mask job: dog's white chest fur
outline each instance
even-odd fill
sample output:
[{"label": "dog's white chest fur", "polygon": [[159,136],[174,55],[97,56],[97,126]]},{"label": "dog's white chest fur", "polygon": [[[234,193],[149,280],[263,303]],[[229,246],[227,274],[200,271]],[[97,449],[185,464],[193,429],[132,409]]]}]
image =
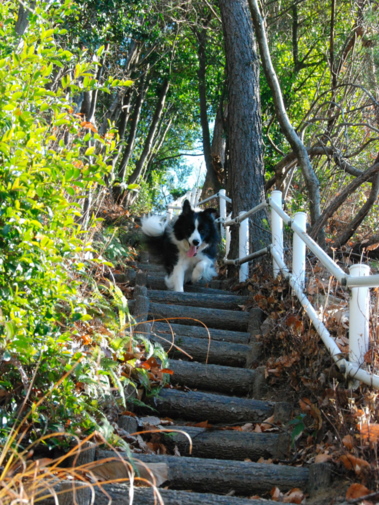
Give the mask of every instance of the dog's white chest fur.
[{"label": "dog's white chest fur", "polygon": [[214,262],[209,258],[200,252],[195,257],[187,257],[184,253],[180,252],[178,261],[173,270],[173,272],[165,277],[165,281],[168,289],[181,292],[185,291],[183,287],[185,283],[190,281],[195,282],[199,281],[201,279],[208,281],[212,279],[217,274],[214,267]]}]

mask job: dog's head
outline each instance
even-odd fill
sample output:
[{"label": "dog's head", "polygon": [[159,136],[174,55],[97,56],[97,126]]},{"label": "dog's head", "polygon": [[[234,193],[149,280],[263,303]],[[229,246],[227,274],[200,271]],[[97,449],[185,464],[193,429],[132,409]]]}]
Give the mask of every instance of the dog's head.
[{"label": "dog's head", "polygon": [[193,210],[188,200],[184,200],[182,211],[174,225],[174,234],[177,241],[181,243],[182,248],[187,252],[187,256],[191,257],[195,256],[200,251],[204,249],[211,243],[217,241],[218,235],[215,220],[217,213],[216,209],[210,208],[198,212]]}]

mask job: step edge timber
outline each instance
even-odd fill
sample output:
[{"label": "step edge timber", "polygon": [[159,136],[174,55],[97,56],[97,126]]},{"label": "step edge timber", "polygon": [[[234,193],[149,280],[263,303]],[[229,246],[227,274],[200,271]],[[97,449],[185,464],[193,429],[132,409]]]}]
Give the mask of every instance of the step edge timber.
[{"label": "step edge timber", "polygon": [[183,305],[195,307],[214,308],[239,311],[248,301],[248,296],[241,296],[230,294],[220,294],[200,292],[184,292],[182,293],[173,291],[155,290],[150,289],[147,293],[148,298],[153,302],[161,303],[165,303],[177,305]]},{"label": "step edge timber", "polygon": [[[133,459],[138,462],[147,463],[165,463],[168,467],[168,480],[164,485],[169,485],[173,489],[191,489],[200,491],[205,490],[213,491],[211,486],[221,494],[234,489],[237,494],[250,495],[253,491],[268,492],[276,485],[282,490],[288,490],[294,487],[304,489],[308,486],[309,478],[309,468],[241,461],[213,459],[179,456],[173,456],[149,454],[135,454]],[[115,456],[112,451],[98,450],[95,459],[99,460]],[[130,461],[127,453],[119,452],[117,457]]]},{"label": "step edge timber", "polygon": [[[126,483],[103,484],[96,486],[88,482],[71,480],[69,481],[62,481],[48,489],[44,490],[44,495],[51,492],[51,496],[37,502],[40,505],[64,505],[76,503],[83,505],[88,505],[94,503],[97,505],[108,505],[112,503],[116,505],[130,505],[131,502],[129,493],[131,486]],[[161,503],[154,498],[159,494],[163,501],[164,505],[274,505],[278,505],[277,501],[262,499],[251,499],[232,496],[225,496],[220,494],[187,492],[182,490],[161,489],[155,490],[151,487],[133,487],[133,505],[144,505],[156,503]]]},{"label": "step edge timber", "polygon": [[[157,410],[172,418],[186,419],[189,421],[201,422],[207,420],[213,424],[220,424],[227,425],[237,423],[259,423],[274,415],[275,422],[285,423],[290,419],[292,411],[291,405],[286,402],[276,402],[254,399],[197,391],[182,391],[175,389],[163,388],[158,395],[150,400],[151,406]],[[204,416],[199,418],[199,408],[201,407],[200,414]],[[191,406],[195,408],[191,411]]]},{"label": "step edge timber", "polygon": [[[183,337],[177,336],[173,339],[162,339],[162,337],[156,336],[152,333],[150,336],[150,340],[161,344],[170,357],[170,354],[185,359],[189,359],[200,362],[212,364],[227,365],[244,368],[246,366],[247,360],[251,352],[251,347],[244,344],[234,344],[227,342],[222,342],[208,341],[204,339],[199,339],[191,337]],[[172,348],[171,353],[168,351]]]},{"label": "step edge timber", "polygon": [[192,389],[195,388],[211,392],[211,391],[222,392],[230,395],[238,392],[241,395],[246,395],[254,398],[258,398],[261,378],[259,377],[261,370],[256,370],[245,368],[241,368],[216,364],[205,364],[194,361],[186,361],[171,359],[169,359],[168,367],[174,372],[170,380],[171,384],[178,384],[181,386],[186,386]]},{"label": "step edge timber", "polygon": [[[291,438],[289,432],[264,432],[260,433],[243,431],[229,430],[218,430],[213,427],[208,429],[185,425],[171,425],[166,429],[174,431],[167,436],[167,446],[176,446],[182,456],[215,459],[237,460],[242,461],[249,459],[252,461],[256,461],[260,458],[282,460],[288,458],[290,451]],[[191,443],[187,436],[183,433],[187,433],[191,439]],[[192,453],[189,452],[192,444]]]},{"label": "step edge timber", "polygon": [[260,329],[262,317],[262,312],[258,309],[252,309],[248,312],[237,311],[221,309],[209,309],[198,307],[189,307],[189,314],[183,317],[183,306],[166,304],[168,305],[151,302],[148,317],[155,320],[168,320],[177,323],[194,326],[201,325],[205,325],[214,328],[226,329],[227,330],[249,332]]},{"label": "step edge timber", "polygon": [[[131,268],[124,273],[107,274],[107,277],[115,280],[115,282],[122,284],[127,283],[134,285],[141,283],[152,289],[167,290],[167,287],[164,280],[165,274],[159,275],[153,275],[153,272],[150,273],[142,270],[136,270]],[[229,294],[230,283],[228,281],[220,280],[213,280],[207,283],[200,281],[193,285],[185,285],[184,288],[186,292],[203,292],[204,289],[214,290],[216,292]]]},{"label": "step edge timber", "polygon": [[210,338],[215,341],[246,344],[246,345],[250,342],[251,336],[249,332],[243,332],[210,328],[205,328],[201,326],[197,326],[183,325],[175,323],[156,322],[152,326],[152,330],[158,333],[171,335],[173,333],[179,336],[189,336],[195,338],[203,338],[207,339]]}]

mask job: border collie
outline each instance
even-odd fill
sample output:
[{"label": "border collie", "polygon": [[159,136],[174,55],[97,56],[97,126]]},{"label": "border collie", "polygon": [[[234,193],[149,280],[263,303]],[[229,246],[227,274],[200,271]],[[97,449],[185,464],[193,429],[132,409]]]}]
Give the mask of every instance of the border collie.
[{"label": "border collie", "polygon": [[188,200],[184,200],[181,215],[168,222],[162,222],[161,216],[150,216],[142,220],[142,231],[145,236],[148,249],[151,255],[161,264],[165,267],[167,273],[165,280],[168,289],[176,291],[183,292],[185,283],[190,281],[195,282],[201,279],[208,281],[217,274],[214,267],[219,239],[215,221],[217,211],[211,207],[202,211],[194,211]]}]

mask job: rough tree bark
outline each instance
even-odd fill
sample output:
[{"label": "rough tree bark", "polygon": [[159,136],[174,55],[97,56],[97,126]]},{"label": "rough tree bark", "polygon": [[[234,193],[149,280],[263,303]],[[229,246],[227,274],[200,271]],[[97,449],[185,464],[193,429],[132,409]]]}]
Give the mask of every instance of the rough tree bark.
[{"label": "rough tree bark", "polygon": [[[264,200],[264,170],[262,150],[262,134],[259,92],[259,63],[257,55],[252,23],[247,0],[219,0],[224,34],[227,68],[228,90],[228,113],[227,124],[228,146],[228,178],[230,179],[231,197],[233,201],[233,214],[248,210]],[[251,238],[252,250],[257,250],[266,245],[268,237],[262,226],[262,220],[266,214],[262,212],[252,217]],[[237,240],[238,232],[232,230],[231,257],[237,257]]]},{"label": "rough tree bark", "polygon": [[204,199],[218,192],[221,187],[225,187],[225,176],[224,172],[225,156],[225,151],[226,145],[224,131],[224,122],[222,110],[222,102],[221,102],[216,116],[213,134],[211,149],[212,164],[210,169],[207,168],[206,176],[202,191],[201,199]]}]

